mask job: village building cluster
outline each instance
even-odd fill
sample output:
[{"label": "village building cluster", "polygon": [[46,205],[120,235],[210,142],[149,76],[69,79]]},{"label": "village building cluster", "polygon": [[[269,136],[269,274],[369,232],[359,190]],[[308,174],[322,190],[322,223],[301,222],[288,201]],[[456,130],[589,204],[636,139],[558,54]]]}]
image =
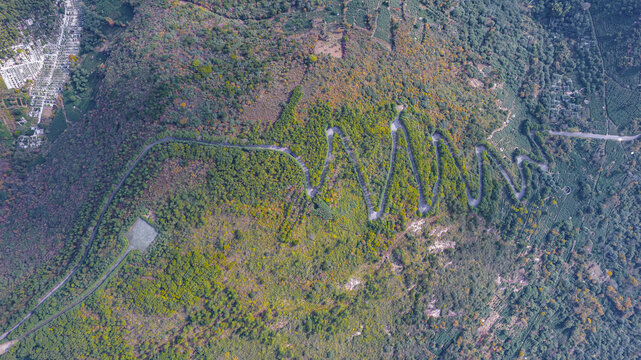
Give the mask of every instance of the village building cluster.
[{"label": "village building cluster", "polygon": [[573,81],[568,77],[557,74],[554,74],[550,88],[551,102],[549,117],[550,122],[554,124],[565,123],[569,120],[577,121],[580,120],[583,107],[578,100],[581,98],[581,90],[574,88]]},{"label": "village building cluster", "polygon": [[[0,75],[9,89],[22,87],[29,81],[34,81],[30,91],[31,102],[29,116],[37,119],[37,124],[41,122],[43,113],[46,108],[51,108],[55,106],[57,98],[62,91],[65,83],[69,78],[71,58],[75,57],[79,51],[81,31],[80,5],[78,0],[64,0],[64,12],[58,32],[51,42],[44,44],[37,42],[14,47],[17,55],[5,62],[0,64]],[[34,148],[40,146],[45,132],[37,125],[32,128],[32,134],[20,136],[17,142],[20,148]]]},{"label": "village building cluster", "polygon": [[16,55],[5,62],[0,69],[0,74],[8,89],[14,89],[21,88],[27,81],[35,79],[42,68],[44,59],[41,49],[43,45],[39,44],[30,43],[26,45],[22,44],[11,47]]}]

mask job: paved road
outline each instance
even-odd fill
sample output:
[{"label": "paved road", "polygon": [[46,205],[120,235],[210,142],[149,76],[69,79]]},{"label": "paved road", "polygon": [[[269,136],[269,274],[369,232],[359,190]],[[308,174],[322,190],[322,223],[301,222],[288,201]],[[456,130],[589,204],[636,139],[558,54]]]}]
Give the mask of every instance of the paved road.
[{"label": "paved road", "polygon": [[[97,234],[98,229],[108,208],[116,195],[130,174],[148,152],[157,145],[171,142],[250,150],[275,151],[285,154],[295,161],[304,174],[307,195],[313,198],[318,192],[325,180],[333,148],[334,136],[339,137],[353,167],[362,191],[368,214],[368,219],[372,221],[384,215],[387,194],[394,167],[398,145],[398,131],[400,130],[406,138],[408,144],[406,149],[419,190],[419,212],[425,215],[433,206],[427,204],[414,155],[409,144],[408,132],[399,120],[404,106],[397,106],[398,114],[390,126],[392,137],[392,146],[390,164],[386,183],[379,201],[378,211],[374,210],[369,190],[364,180],[359,162],[355,156],[349,139],[339,127],[333,127],[326,130],[328,149],[324,163],[320,180],[316,187],[311,184],[309,170],[302,159],[287,148],[271,145],[243,145],[220,142],[212,142],[172,137],[167,137],[154,141],[142,149],[112,192],[101,211],[80,261],[55,287],[50,290],[24,318],[0,337],[0,341],[8,336],[33,315],[35,311],[76,273],[85,260]],[[522,184],[517,188],[511,176],[483,145],[479,145],[475,147],[478,164],[479,184],[477,197],[473,197],[466,179],[456,163],[459,175],[464,183],[469,206],[474,208],[480,204],[483,191],[482,184],[482,159],[481,154],[485,152],[502,174],[517,199],[521,200],[525,194],[527,185],[525,180],[523,163],[528,162],[547,172],[548,168],[547,162],[538,162],[525,155],[520,155],[516,158]],[[94,292],[123,261],[131,249],[127,249],[108,271],[78,299],[56,314],[43,321],[17,338],[12,344],[18,341],[52,321],[81,302]],[[640,138],[641,134],[634,136],[603,135],[587,133],[563,132],[549,131],[550,135],[594,139],[624,141],[632,141]],[[440,141],[451,152],[450,145],[442,135],[436,133],[431,136],[431,143],[438,149]],[[432,205],[437,199],[441,178],[441,167],[439,166],[438,178],[432,189]],[[440,153],[436,150],[436,161],[440,166]],[[2,350],[9,349],[6,345]]]},{"label": "paved road", "polygon": [[551,135],[557,136],[572,137],[587,139],[607,140],[623,142],[633,141],[639,139],[641,136],[641,134],[631,136],[615,135],[606,135],[589,133],[577,132],[552,131],[551,131],[549,131],[550,136]]}]

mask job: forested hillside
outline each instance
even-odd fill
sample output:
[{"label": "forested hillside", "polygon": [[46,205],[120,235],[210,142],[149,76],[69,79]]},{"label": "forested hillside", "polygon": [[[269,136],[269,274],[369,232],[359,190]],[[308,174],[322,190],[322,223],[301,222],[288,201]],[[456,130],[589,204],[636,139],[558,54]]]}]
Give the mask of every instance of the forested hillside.
[{"label": "forested hillside", "polygon": [[[0,159],[0,334],[27,318],[1,341],[15,341],[2,358],[151,358],[155,359],[268,358],[509,358],[633,358],[640,352],[639,241],[641,230],[638,165],[639,142],[552,136],[547,130],[632,135],[641,132],[638,3],[481,0],[372,0],[272,1],[85,0],[81,49],[47,130],[47,143],[35,150],[16,149],[7,136]],[[132,251],[109,272],[129,245],[125,235],[139,217],[160,233],[147,251]],[[9,2],[5,24],[24,18],[23,8]]]}]

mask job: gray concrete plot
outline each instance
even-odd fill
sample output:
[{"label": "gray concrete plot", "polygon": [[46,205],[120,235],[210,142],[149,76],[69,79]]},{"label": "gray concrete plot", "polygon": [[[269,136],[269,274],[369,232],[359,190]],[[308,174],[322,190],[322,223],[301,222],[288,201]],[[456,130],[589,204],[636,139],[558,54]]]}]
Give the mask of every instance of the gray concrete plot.
[{"label": "gray concrete plot", "polygon": [[158,233],[154,228],[141,218],[138,218],[134,225],[131,228],[125,235],[129,243],[129,249],[136,249],[141,251],[145,251],[148,247],[155,239]]}]

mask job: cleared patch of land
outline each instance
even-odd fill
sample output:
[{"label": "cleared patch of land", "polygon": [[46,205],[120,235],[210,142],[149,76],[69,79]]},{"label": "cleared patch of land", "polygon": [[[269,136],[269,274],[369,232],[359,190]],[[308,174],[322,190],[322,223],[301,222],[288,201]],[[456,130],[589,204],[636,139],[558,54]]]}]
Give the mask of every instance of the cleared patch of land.
[{"label": "cleared patch of land", "polygon": [[126,233],[126,237],[129,242],[129,249],[136,249],[141,251],[145,251],[148,247],[155,239],[158,233],[154,228],[141,218],[138,218],[130,230]]},{"label": "cleared patch of land", "polygon": [[337,28],[325,31],[319,37],[315,44],[314,49],[314,54],[319,55],[327,55],[331,56],[335,58],[343,58],[343,52],[341,40],[342,40],[344,33],[343,29]]}]

